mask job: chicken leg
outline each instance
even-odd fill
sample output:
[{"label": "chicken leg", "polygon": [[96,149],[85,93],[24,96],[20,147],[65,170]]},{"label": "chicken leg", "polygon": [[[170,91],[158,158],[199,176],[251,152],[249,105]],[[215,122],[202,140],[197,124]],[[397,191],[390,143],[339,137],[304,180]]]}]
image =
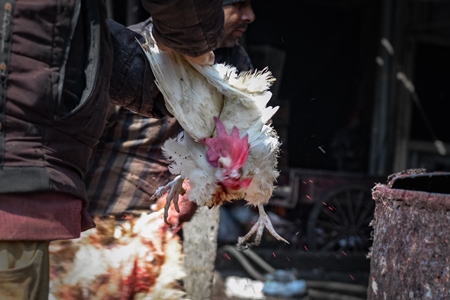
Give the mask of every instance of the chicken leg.
[{"label": "chicken leg", "polygon": [[[255,223],[247,234],[243,236],[238,238],[238,242],[236,246],[239,250],[244,250],[260,244],[262,237],[263,232],[265,227],[277,240],[283,241],[288,244],[291,244],[279,235],[275,230],[269,217],[266,213],[262,204],[259,204],[258,207],[259,213],[259,217],[257,222]],[[255,241],[251,243],[246,243],[250,238],[256,231]]]},{"label": "chicken leg", "polygon": [[167,192],[169,193],[166,198],[166,202],[164,208],[164,223],[171,225],[168,221],[168,213],[170,206],[171,202],[173,202],[176,211],[180,214],[180,210],[178,204],[179,195],[183,195],[187,192],[182,186],[185,179],[179,175],[171,181],[165,185],[157,189],[150,199],[151,201],[155,201],[162,196]]}]

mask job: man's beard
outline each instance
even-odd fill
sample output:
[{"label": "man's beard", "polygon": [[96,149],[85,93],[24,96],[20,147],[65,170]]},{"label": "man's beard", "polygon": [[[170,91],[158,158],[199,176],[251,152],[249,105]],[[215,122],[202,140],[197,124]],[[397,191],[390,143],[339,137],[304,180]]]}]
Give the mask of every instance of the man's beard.
[{"label": "man's beard", "polygon": [[239,39],[234,39],[229,38],[222,40],[220,47],[223,48],[231,48],[235,46],[237,44],[238,40]]}]

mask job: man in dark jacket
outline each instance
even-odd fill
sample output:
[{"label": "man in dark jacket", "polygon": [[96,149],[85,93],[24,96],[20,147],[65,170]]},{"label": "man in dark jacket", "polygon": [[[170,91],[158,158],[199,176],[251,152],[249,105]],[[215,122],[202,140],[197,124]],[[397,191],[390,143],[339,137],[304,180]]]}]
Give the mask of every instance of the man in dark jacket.
[{"label": "man in dark jacket", "polygon": [[[161,148],[167,139],[176,137],[181,128],[175,118],[167,117],[156,119],[143,118],[125,109],[115,106],[111,106],[105,131],[92,158],[92,163],[85,180],[88,190],[89,205],[88,210],[90,215],[102,216],[114,215],[121,218],[128,214],[138,216],[143,212],[148,212],[150,203],[150,197],[158,187],[164,185],[173,178],[168,169],[168,160],[162,155]],[[239,71],[247,71],[253,68],[248,54],[238,42],[245,32],[248,25],[254,21],[255,17],[250,0],[225,0],[223,4],[224,14],[224,25],[225,35],[218,48],[214,52],[216,62],[234,65]],[[151,19],[128,27],[137,32],[142,32],[150,25]]]},{"label": "man in dark jacket", "polygon": [[[83,180],[92,151],[102,133],[109,102],[125,107],[147,117],[162,116],[165,112],[163,101],[156,98],[157,90],[153,82],[154,78],[144,54],[134,39],[142,37],[121,26],[107,27],[105,1],[84,0],[70,1],[42,0],[33,2],[17,0],[13,1],[1,1],[0,12],[2,19],[0,50],[0,219],[2,223],[0,234],[0,289],[2,299],[48,299],[48,245],[51,240],[76,238],[83,231],[95,226],[93,220],[86,212],[87,195]],[[143,1],[143,5],[155,18],[154,34],[159,44],[185,55],[188,59],[201,64],[211,63],[212,53],[223,35],[223,13],[220,0],[187,0]]]}]

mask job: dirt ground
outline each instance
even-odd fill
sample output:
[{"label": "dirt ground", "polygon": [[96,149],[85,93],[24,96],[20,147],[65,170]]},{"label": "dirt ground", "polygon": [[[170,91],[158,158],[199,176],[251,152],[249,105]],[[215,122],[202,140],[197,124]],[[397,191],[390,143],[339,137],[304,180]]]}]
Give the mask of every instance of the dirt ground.
[{"label": "dirt ground", "polygon": [[[336,256],[331,253],[325,254],[301,253],[284,253],[278,252],[276,257],[270,252],[259,251],[258,253],[265,261],[277,269],[284,269],[295,268],[297,271],[297,278],[306,280],[307,285],[306,294],[292,297],[273,297],[265,296],[264,300],[363,300],[367,299],[367,287],[369,272],[370,262],[363,254],[349,255],[344,257]],[[249,298],[231,298],[226,296],[225,291],[225,281],[228,276],[237,276],[243,278],[247,278],[254,280],[241,264],[229,256],[219,251],[217,256],[215,280],[214,280],[212,300],[249,300]],[[282,258],[286,256],[290,258],[288,263]]]},{"label": "dirt ground", "polygon": [[[358,284],[353,284],[338,282],[312,281],[307,281],[307,287],[306,294],[301,296],[285,297],[277,297],[265,296],[264,300],[363,300],[367,299],[367,290],[366,286]],[[211,300],[248,300],[249,298],[228,297],[225,292],[225,288],[224,279],[220,273],[216,272],[212,296]]]}]

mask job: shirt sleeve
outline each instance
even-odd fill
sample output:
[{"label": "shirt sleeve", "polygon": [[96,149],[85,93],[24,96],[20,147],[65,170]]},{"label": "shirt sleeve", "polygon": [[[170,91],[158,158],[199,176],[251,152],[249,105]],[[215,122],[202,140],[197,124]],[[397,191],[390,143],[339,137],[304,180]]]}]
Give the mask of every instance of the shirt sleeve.
[{"label": "shirt sleeve", "polygon": [[223,29],[224,18],[222,4],[222,0],[142,0],[143,7],[151,14],[154,23],[153,32],[154,38],[173,50],[182,54],[196,57],[216,49],[224,34],[224,27]]},{"label": "shirt sleeve", "polygon": [[113,68],[109,91],[111,103],[117,105],[124,107],[143,116],[150,117],[159,118],[167,115],[171,116],[164,105],[164,101],[155,83],[155,79],[148,61],[137,40],[144,43],[144,37],[140,34],[131,30],[119,23],[113,20],[107,20],[108,27],[111,34],[111,39],[113,50]]}]

